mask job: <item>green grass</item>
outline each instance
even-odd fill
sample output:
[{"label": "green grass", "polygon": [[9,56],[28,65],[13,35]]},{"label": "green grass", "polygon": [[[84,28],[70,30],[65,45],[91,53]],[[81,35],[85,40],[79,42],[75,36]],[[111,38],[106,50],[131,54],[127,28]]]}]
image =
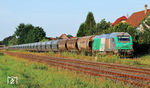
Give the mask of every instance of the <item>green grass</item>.
[{"label": "green grass", "polygon": [[[35,62],[30,62],[26,60],[18,58],[14,58],[9,56],[6,56],[1,54],[0,57],[0,88],[125,88],[130,86],[128,85],[124,85],[120,82],[116,82],[112,81],[109,79],[102,78],[100,77],[96,77],[88,75],[82,74],[84,73],[77,74],[76,72],[63,69],[55,67],[51,67],[44,64],[40,64]],[[7,84],[7,77],[10,76],[17,76],[18,78],[18,84],[15,85]]]}]

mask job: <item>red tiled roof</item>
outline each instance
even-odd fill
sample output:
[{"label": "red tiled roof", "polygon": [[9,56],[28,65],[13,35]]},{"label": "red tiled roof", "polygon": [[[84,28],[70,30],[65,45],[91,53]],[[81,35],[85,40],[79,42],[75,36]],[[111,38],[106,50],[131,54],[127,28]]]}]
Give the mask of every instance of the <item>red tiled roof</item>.
[{"label": "red tiled roof", "polygon": [[55,40],[55,38],[51,37],[48,38],[51,40]]},{"label": "red tiled roof", "polygon": [[125,16],[123,16],[119,18],[112,24],[114,26],[123,20],[127,20],[127,17]]},{"label": "red tiled roof", "polygon": [[150,11],[149,9],[145,15],[145,10],[137,12],[136,12],[131,15],[127,20],[126,22],[135,28],[139,25],[141,21],[145,19],[145,18],[150,12]]},{"label": "red tiled roof", "polygon": [[62,39],[60,38],[65,39],[69,39],[66,34],[62,34],[58,39]]}]

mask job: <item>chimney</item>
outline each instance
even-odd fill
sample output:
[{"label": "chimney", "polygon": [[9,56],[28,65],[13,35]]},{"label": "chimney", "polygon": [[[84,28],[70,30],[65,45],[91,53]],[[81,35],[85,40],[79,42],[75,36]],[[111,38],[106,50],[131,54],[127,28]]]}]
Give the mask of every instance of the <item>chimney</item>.
[{"label": "chimney", "polygon": [[145,4],[145,15],[147,12],[147,4]]}]

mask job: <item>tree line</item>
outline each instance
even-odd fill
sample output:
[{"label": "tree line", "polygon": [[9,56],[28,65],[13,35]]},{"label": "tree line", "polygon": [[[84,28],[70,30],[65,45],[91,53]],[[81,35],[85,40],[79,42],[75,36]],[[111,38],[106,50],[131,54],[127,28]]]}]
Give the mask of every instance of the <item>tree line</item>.
[{"label": "tree line", "polygon": [[3,39],[4,40],[0,42],[0,44],[3,44],[7,46],[10,45],[23,44],[36,42],[43,41],[41,40],[46,39],[46,34],[43,29],[43,28],[38,26],[34,26],[31,24],[26,24],[23,23],[19,24],[19,25],[16,29],[16,30],[12,36],[7,37]]},{"label": "tree line", "polygon": [[[40,42],[49,41],[50,39],[46,37],[46,34],[43,28],[38,26],[34,26],[31,24],[26,24],[23,23],[19,24],[17,28],[16,29],[16,30],[13,35],[9,36],[5,38],[1,41],[0,40],[0,45],[4,45],[8,46],[13,45],[24,44],[29,43]],[[68,34],[67,36],[68,38],[73,37],[72,35]],[[56,39],[60,38],[58,37],[54,38]]]}]

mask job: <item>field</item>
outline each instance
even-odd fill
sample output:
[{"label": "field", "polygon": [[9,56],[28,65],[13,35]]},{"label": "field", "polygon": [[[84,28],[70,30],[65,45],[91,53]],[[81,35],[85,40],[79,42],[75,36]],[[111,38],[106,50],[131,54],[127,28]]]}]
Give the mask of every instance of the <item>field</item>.
[{"label": "field", "polygon": [[[129,85],[124,85],[123,83],[119,82],[116,81],[116,82],[109,79],[107,79],[100,77],[93,77],[95,76],[86,75],[82,73],[79,74],[79,73],[72,71],[55,67],[49,66],[44,64],[40,64],[35,62],[30,62],[26,60],[3,55],[1,53],[0,58],[0,88],[125,88],[132,87]],[[11,84],[7,84],[7,77],[9,76],[17,76],[18,78],[18,84],[13,85]]]}]

